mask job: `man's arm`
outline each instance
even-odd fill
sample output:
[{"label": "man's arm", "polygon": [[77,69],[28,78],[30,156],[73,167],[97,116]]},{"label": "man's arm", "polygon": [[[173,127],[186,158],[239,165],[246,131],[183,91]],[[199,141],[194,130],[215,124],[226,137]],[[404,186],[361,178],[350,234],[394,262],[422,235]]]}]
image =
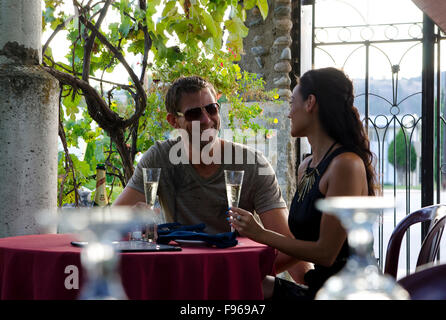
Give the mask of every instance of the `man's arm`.
[{"label": "man's arm", "polygon": [[[308,270],[312,269],[312,264],[308,262],[299,260],[289,256],[279,251],[278,255],[275,262],[275,268],[277,273],[280,273],[284,271],[288,271],[294,280],[298,283],[304,284],[304,275]],[[259,215],[262,223],[265,228],[276,232],[284,235],[291,238],[294,238],[289,229],[287,219],[287,208],[276,208],[264,212]]]},{"label": "man's arm", "polygon": [[113,206],[119,206],[117,205],[126,206],[132,206],[139,202],[145,202],[145,195],[142,193],[128,186],[126,186],[123,191],[115,201],[114,200]]}]

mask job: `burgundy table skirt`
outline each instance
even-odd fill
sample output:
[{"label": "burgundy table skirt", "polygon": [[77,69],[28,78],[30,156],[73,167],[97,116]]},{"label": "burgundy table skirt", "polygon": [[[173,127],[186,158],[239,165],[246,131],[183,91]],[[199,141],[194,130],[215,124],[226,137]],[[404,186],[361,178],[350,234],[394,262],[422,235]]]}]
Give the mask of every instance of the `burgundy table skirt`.
[{"label": "burgundy table skirt", "polygon": [[[256,300],[263,299],[261,284],[263,278],[269,274],[274,274],[274,260],[277,252],[272,248],[241,237],[237,246],[224,249],[205,247],[183,247],[183,251],[173,252],[154,252],[120,253],[120,271],[123,285],[129,299],[171,300],[221,300]],[[70,241],[77,240],[73,234],[45,234],[41,235],[20,236],[0,239],[0,299],[76,299],[82,287],[83,275],[80,260],[81,249],[71,245]],[[73,275],[73,266],[77,266],[79,273],[79,289],[66,287],[66,279]]]}]

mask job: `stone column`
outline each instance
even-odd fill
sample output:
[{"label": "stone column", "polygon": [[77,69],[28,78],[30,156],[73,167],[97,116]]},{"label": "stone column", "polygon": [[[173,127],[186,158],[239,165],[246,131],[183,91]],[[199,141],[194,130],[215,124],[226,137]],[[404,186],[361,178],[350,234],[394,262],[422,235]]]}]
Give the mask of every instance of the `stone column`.
[{"label": "stone column", "polygon": [[35,213],[42,209],[55,209],[57,204],[57,149],[58,127],[58,103],[59,89],[57,80],[41,69],[41,36],[42,22],[41,1],[17,0],[0,0],[0,71],[0,219],[0,237],[4,237],[29,234],[35,234],[39,232],[35,219]]},{"label": "stone column", "polygon": [[275,75],[273,81],[274,87],[278,89],[278,94],[282,99],[289,100],[291,96],[290,86],[291,82],[289,75],[292,69],[291,62],[292,57],[290,48],[291,42],[291,38],[290,33],[294,24],[291,19],[291,14],[292,10],[291,5],[291,0],[275,0],[274,15],[274,27],[276,38],[274,41],[272,50],[275,52],[275,63],[274,67]]},{"label": "stone column", "polygon": [[291,62],[292,57],[290,47],[292,43],[291,31],[293,26],[291,18],[292,9],[291,4],[291,0],[268,0],[269,14],[265,20],[262,19],[259,9],[255,7],[247,12],[247,17],[245,24],[249,29],[249,35],[243,40],[244,46],[244,53],[240,62],[240,65],[243,69],[261,76],[266,83],[264,87],[268,90],[276,88],[279,95],[283,100],[287,101],[291,96],[290,85],[291,84],[290,73],[292,69]]}]

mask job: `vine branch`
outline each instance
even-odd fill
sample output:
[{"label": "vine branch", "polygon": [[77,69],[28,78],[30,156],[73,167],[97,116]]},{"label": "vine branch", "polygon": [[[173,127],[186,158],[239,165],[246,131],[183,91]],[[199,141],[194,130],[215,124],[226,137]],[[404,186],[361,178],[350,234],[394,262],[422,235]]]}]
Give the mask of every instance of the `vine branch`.
[{"label": "vine branch", "polygon": [[63,187],[66,179],[68,175],[69,170],[71,170],[73,178],[73,182],[75,198],[75,206],[78,207],[79,205],[79,195],[77,189],[78,185],[77,185],[74,167],[72,160],[70,156],[66,140],[65,132],[63,126],[61,115],[61,100],[63,89],[63,85],[60,86],[59,101],[59,115],[58,134],[61,140],[64,150],[65,154],[66,166],[66,172],[64,176],[63,180],[61,184],[61,188],[59,198],[59,206],[63,205],[62,204],[61,195],[63,192]]}]

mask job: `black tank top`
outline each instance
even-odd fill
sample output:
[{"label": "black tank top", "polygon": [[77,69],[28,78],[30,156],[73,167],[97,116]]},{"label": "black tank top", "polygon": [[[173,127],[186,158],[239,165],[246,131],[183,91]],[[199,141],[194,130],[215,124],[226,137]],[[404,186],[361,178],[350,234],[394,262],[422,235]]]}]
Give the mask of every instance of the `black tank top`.
[{"label": "black tank top", "polygon": [[[290,230],[296,239],[308,241],[317,241],[319,237],[320,225],[322,214],[315,206],[315,201],[326,196],[319,191],[319,184],[322,177],[333,158],[342,153],[349,152],[345,147],[341,146],[330,154],[317,165],[317,169],[319,173],[316,177],[314,184],[308,193],[298,202],[299,196],[297,190],[291,205],[288,220]],[[349,255],[349,250],[347,241],[346,239],[333,265],[329,267],[325,267],[315,264],[314,269],[307,272],[304,278],[312,294],[316,293],[328,278],[342,269]],[[313,168],[306,167],[307,172]]]}]

